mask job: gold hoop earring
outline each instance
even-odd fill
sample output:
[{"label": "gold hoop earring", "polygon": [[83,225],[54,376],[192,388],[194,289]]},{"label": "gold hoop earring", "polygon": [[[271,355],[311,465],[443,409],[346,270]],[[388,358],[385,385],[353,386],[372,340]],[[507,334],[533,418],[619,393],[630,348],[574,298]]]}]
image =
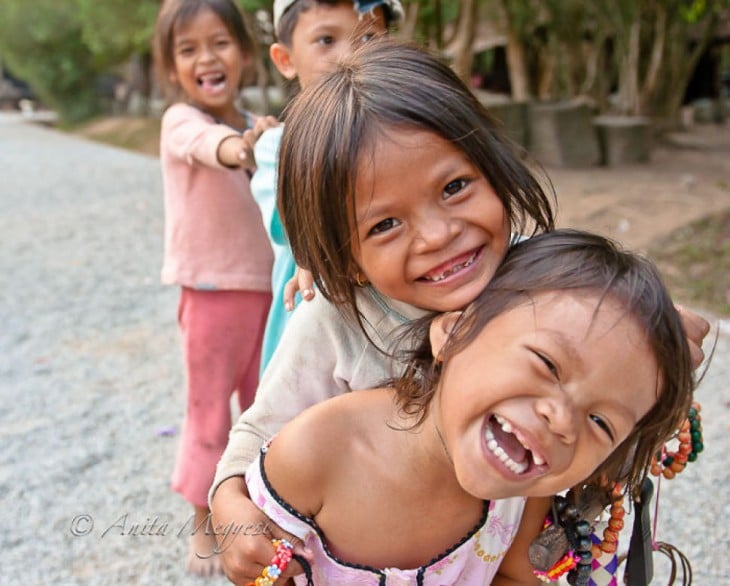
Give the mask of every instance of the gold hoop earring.
[{"label": "gold hoop earring", "polygon": [[363,288],[368,284],[368,282],[367,278],[362,278],[360,273],[358,270],[355,274],[354,278],[355,282],[358,287]]}]

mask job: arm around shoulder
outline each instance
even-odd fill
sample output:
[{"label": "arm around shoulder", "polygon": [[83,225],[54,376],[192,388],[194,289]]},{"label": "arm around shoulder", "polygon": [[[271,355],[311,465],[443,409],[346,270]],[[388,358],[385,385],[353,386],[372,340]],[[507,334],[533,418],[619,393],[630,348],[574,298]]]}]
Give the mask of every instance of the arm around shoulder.
[{"label": "arm around shoulder", "polygon": [[335,307],[319,295],[311,302],[296,309],[259,384],[254,403],[240,415],[230,431],[228,443],[218,465],[210,496],[214,496],[217,486],[226,479],[233,476],[243,476],[251,462],[255,459],[264,442],[279,432],[284,425],[307,408],[350,390],[348,370],[350,363],[347,356],[343,356],[353,345],[347,338],[348,326],[344,325]]}]

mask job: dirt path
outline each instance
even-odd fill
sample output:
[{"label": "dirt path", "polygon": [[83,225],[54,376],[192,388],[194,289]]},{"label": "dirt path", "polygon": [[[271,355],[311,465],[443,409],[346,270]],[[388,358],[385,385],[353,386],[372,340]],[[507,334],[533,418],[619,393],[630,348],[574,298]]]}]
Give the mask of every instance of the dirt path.
[{"label": "dirt path", "polygon": [[558,224],[564,227],[576,227],[601,232],[622,242],[629,247],[645,250],[653,242],[669,234],[679,227],[705,216],[730,209],[730,126],[697,125],[688,132],[672,134],[654,148],[651,162],[647,164],[608,169],[599,167],[587,170],[547,169],[558,195]]}]

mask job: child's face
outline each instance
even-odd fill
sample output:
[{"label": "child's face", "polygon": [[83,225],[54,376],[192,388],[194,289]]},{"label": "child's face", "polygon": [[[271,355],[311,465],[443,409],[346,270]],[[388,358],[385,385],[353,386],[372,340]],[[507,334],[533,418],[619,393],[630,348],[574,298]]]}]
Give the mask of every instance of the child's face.
[{"label": "child's face", "polygon": [[274,60],[282,73],[289,79],[298,78],[301,87],[306,87],[320,76],[333,70],[338,60],[346,56],[363,43],[378,35],[385,34],[387,30],[383,7],[377,7],[374,11],[361,15],[357,13],[351,2],[341,2],[334,5],[316,4],[300,14],[292,34],[291,47],[278,46],[288,53],[283,66]]},{"label": "child's face", "polygon": [[235,102],[238,92],[244,67],[250,63],[251,57],[244,54],[225,24],[210,8],[204,8],[186,24],[175,29],[173,50],[175,70],[170,79],[181,86],[189,100],[213,115],[225,120],[235,111]]},{"label": "child's face", "polygon": [[[511,496],[545,496],[555,494],[588,478],[625,438],[655,403],[659,381],[657,363],[640,324],[612,299],[606,298],[597,311],[598,296],[585,293],[549,292],[536,295],[533,300],[506,311],[487,324],[474,341],[447,361],[434,403],[434,421],[439,424],[460,485],[471,494],[480,498],[503,498]],[[432,331],[435,353],[446,335],[435,322]]]},{"label": "child's face", "polygon": [[415,129],[400,128],[377,135],[375,147],[362,149],[354,195],[357,225],[353,238],[353,255],[361,271],[377,290],[390,297],[425,309],[447,311],[463,308],[483,290],[506,253],[509,239],[509,225],[503,205],[487,179],[459,148],[434,133]]}]

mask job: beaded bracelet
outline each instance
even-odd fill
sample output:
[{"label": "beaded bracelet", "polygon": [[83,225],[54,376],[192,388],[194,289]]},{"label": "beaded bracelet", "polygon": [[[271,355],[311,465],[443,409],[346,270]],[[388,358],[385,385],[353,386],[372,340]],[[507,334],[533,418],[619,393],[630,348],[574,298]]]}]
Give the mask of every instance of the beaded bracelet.
[{"label": "beaded bracelet", "polygon": [[272,543],[275,548],[275,552],[269,565],[264,568],[260,576],[256,578],[253,582],[249,582],[246,586],[272,586],[286,568],[291,560],[292,556],[293,545],[289,541],[282,539],[272,539]]}]

